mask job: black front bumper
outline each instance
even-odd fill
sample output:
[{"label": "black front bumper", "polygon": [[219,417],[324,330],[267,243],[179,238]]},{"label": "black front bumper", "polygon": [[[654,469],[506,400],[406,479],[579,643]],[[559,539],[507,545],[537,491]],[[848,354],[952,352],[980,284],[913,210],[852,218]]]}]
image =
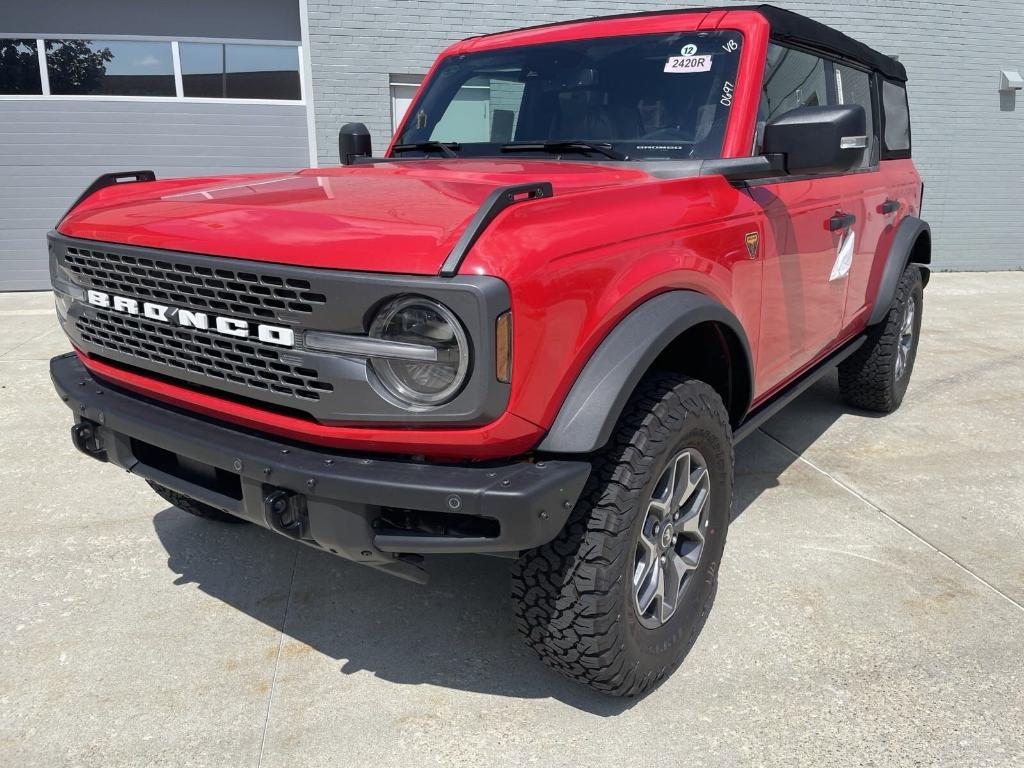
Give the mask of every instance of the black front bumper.
[{"label": "black front bumper", "polygon": [[[424,580],[417,555],[444,552],[513,553],[547,543],[560,532],[588,477],[591,465],[584,461],[522,461],[452,466],[338,452],[290,443],[170,407],[110,385],[92,375],[74,354],[51,359],[51,377],[58,393],[74,413],[73,441],[84,453],[227,512],[338,555],[418,581]],[[391,523],[403,510],[408,518],[432,521],[427,534]],[[459,521],[482,525],[459,525]]]}]

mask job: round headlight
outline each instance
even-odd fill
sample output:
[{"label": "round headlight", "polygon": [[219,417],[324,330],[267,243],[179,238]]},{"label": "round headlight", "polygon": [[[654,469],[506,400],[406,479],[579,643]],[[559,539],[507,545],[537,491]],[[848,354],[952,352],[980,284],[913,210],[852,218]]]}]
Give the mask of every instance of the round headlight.
[{"label": "round headlight", "polygon": [[408,296],[394,300],[383,307],[373,320],[369,332],[371,338],[416,345],[436,350],[436,359],[428,361],[394,358],[370,358],[371,369],[387,394],[404,406],[421,407],[437,406],[451,400],[464,384],[469,368],[470,356],[468,339],[460,323],[451,311],[437,302],[417,296]]}]

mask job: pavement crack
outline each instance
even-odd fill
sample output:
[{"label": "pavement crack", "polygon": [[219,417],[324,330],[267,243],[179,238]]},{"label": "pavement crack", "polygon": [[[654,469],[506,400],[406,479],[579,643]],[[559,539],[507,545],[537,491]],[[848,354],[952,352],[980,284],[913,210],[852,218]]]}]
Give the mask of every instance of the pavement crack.
[{"label": "pavement crack", "polygon": [[[49,328],[27,339],[8,350],[0,354],[0,359],[6,358],[10,355],[23,349],[34,342],[40,341],[46,336],[54,330]],[[10,359],[9,362],[15,362],[18,360]],[[4,362],[9,361],[5,359]]]},{"label": "pavement crack", "polygon": [[288,592],[274,665],[265,718],[261,739],[257,768],[262,766],[274,695],[287,624],[294,591],[294,583],[300,551],[299,545],[295,545],[295,553],[288,588]]},{"label": "pavement crack", "polygon": [[870,508],[944,558],[948,560],[958,568],[1024,613],[1024,605],[998,588],[962,562],[937,546],[913,529],[898,519],[858,491],[829,472],[803,456],[779,439],[762,428],[758,428],[759,431],[801,462],[827,478]]}]

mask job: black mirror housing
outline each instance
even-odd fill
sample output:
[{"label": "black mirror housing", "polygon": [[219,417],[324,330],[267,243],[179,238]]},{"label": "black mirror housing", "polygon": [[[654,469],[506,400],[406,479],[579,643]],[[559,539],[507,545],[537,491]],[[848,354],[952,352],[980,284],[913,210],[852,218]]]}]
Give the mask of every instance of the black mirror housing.
[{"label": "black mirror housing", "polygon": [[786,172],[791,175],[826,173],[842,173],[858,166],[861,162],[868,145],[865,109],[860,105],[829,106],[801,107],[782,114],[768,122],[764,129],[763,150],[766,155],[777,154],[784,156]]},{"label": "black mirror housing", "polygon": [[339,130],[339,147],[340,161],[342,165],[352,165],[358,157],[370,157],[372,153],[372,143],[370,133],[364,123],[347,123]]}]

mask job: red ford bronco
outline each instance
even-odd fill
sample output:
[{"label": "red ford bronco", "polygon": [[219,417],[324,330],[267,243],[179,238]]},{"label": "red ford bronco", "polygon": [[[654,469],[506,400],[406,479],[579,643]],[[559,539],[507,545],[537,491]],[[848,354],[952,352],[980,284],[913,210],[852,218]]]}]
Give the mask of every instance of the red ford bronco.
[{"label": "red ford bronco", "polygon": [[51,363],[54,386],[75,415],[72,438],[79,450],[145,478],[167,501],[201,518],[251,522],[353,561],[422,583],[424,555],[484,552],[512,558],[512,590],[518,627],[527,643],[554,669],[612,695],[636,695],[652,688],[681,663],[712,608],[732,503],[734,445],[835,365],[848,403],[883,414],[899,407],[914,366],[931,237],[920,215],[922,185],[912,163],[905,69],[899,62],[812,20],[768,6],[636,14],[556,24],[464,40],[440,55],[383,157],[373,158],[365,126],[350,123],[340,131],[341,165],[283,174],[163,180],[146,171],[102,176],[82,195],[48,238],[59,319],[76,349]]}]

